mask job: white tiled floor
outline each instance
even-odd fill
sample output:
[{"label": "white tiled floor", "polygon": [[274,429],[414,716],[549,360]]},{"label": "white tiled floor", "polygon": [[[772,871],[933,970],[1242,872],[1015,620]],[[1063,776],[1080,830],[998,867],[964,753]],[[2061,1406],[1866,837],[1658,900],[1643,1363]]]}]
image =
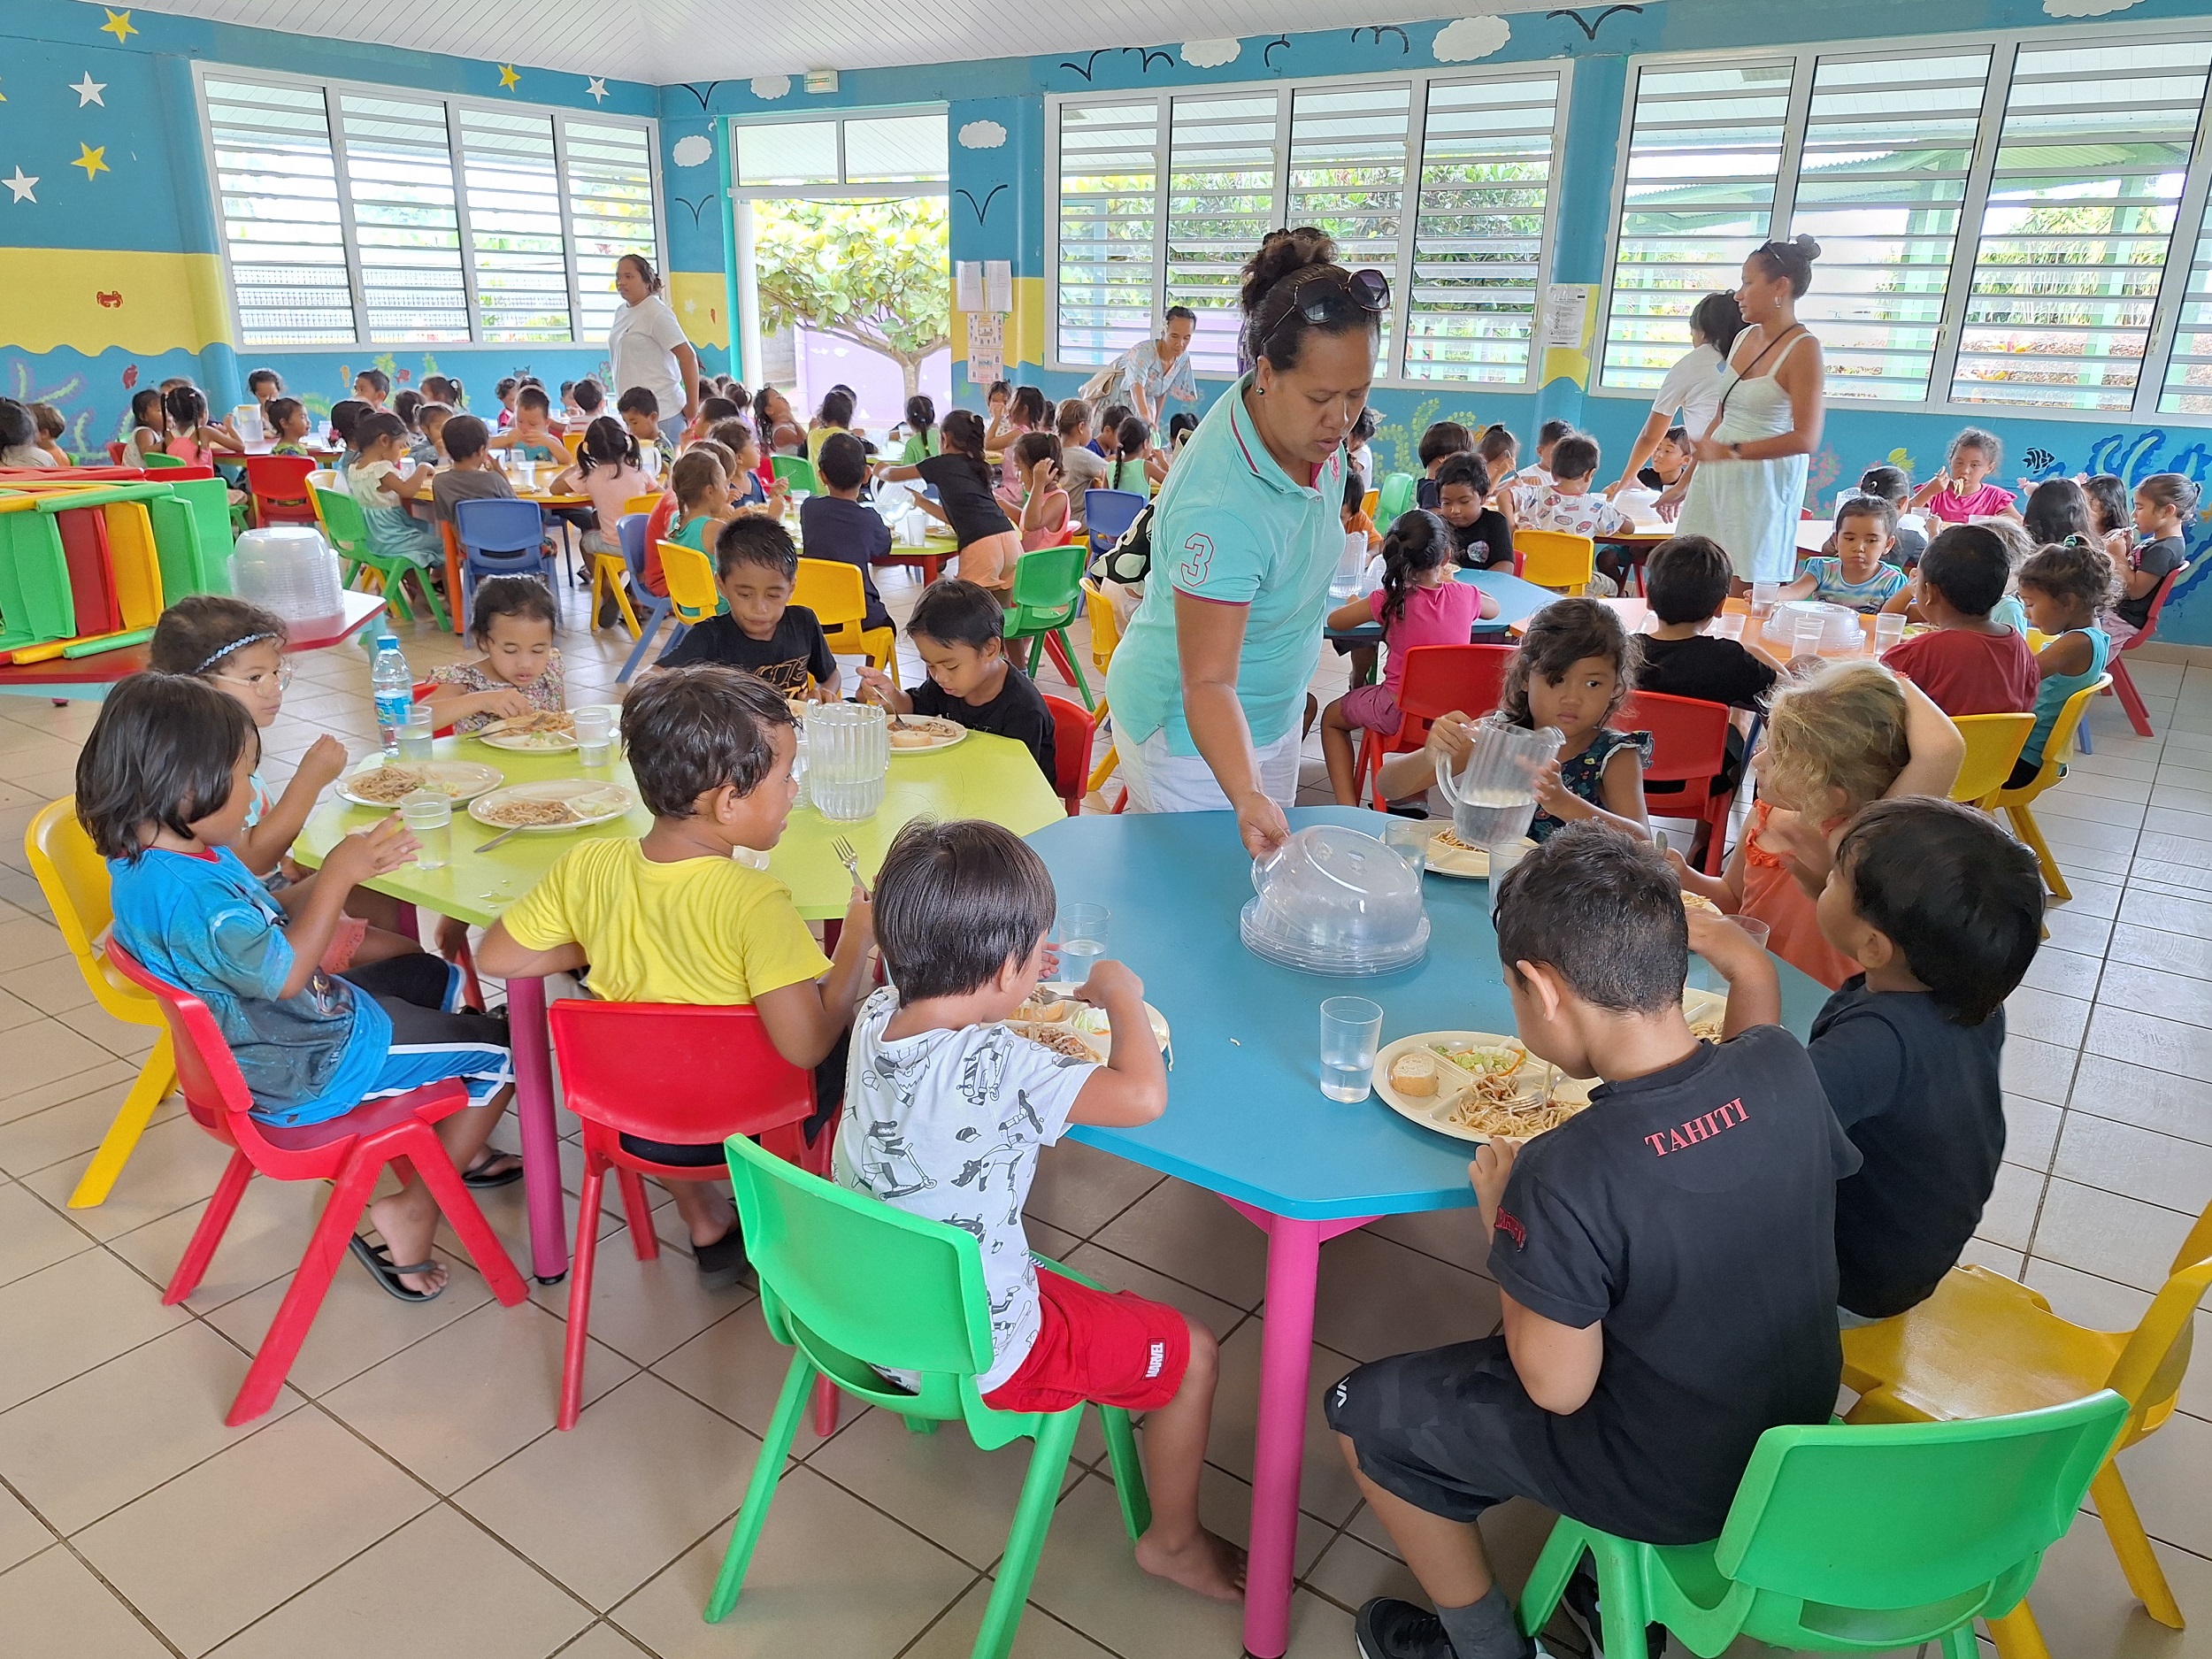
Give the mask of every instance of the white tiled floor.
[{"label": "white tiled floor", "polygon": [[[319,1193],[257,1182],[199,1294],[175,1310],[157,1298],[222,1164],[222,1151],[167,1103],[104,1207],[70,1212],[65,1201],[143,1054],[142,1034],[94,1010],[27,873],[20,835],[36,805],[64,791],[94,709],[0,697],[0,1654],[47,1656],[450,1655],[482,1659],[807,1653],[954,1659],[972,1640],[1025,1454],[977,1454],[956,1431],[918,1439],[879,1413],[850,1414],[827,1442],[803,1435],[740,1609],[718,1628],[698,1618],[784,1367],[749,1294],[703,1294],[682,1253],[640,1265],[611,1218],[593,1322],[589,1407],[574,1434],[552,1431],[565,1287],[502,1310],[465,1266],[434,1306],[404,1308],[343,1268],[277,1408],[241,1431],[220,1421],[303,1241]],[[2212,669],[2138,664],[2161,736],[2137,740],[2108,701],[2093,712],[2097,747],[2039,810],[2076,889],[2011,1011],[2008,1161],[1970,1258],[2027,1279],[2070,1317],[2124,1329],[2142,1312],[2212,1177]],[[1108,1282],[1168,1299],[1205,1318],[1223,1339],[1224,1378],[1206,1498],[1220,1526],[1243,1535],[1263,1275],[1259,1237],[1211,1196],[1071,1144],[1049,1154],[1031,1204],[1036,1243]],[[2212,1368],[2200,1364],[2175,1419],[2124,1463],[2193,1629],[2166,1632],[2136,1609],[2094,1519],[2085,1517],[2049,1558],[2033,1601],[2061,1659],[2212,1654]],[[1237,1616],[1147,1581],[1128,1560],[1094,1433],[1085,1434],[1016,1651],[1040,1659],[1236,1655]],[[1317,1391],[1358,1360],[1494,1329],[1498,1304],[1469,1215],[1387,1220],[1325,1247],[1313,1372]],[[1348,1655],[1352,1608],[1409,1579],[1317,1432],[1309,1442],[1293,1652]],[[373,737],[362,657],[342,649],[306,659],[269,749],[279,772],[323,729],[365,750]],[[563,641],[577,694],[608,688],[628,642],[568,628]],[[1547,1518],[1519,1504],[1491,1517],[1500,1562],[1517,1583]],[[493,1225],[521,1240],[519,1189],[488,1194]],[[457,649],[418,626],[406,642],[419,671]],[[893,574],[886,596],[902,616],[916,589]],[[1342,669],[1331,656],[1316,687],[1335,695]]]}]

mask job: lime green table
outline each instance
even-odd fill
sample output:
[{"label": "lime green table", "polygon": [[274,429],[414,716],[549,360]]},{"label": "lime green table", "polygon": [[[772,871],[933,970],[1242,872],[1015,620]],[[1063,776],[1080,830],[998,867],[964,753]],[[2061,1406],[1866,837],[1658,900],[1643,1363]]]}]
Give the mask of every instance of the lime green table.
[{"label": "lime green table", "polygon": [[[841,918],[848,906],[851,882],[830,847],[839,834],[853,842],[864,873],[875,870],[895,832],[916,817],[986,818],[1025,835],[1064,816],[1064,808],[1026,748],[1008,739],[972,733],[950,749],[926,753],[893,753],[883,804],[872,818],[860,822],[833,823],[809,806],[796,809],[767,867],[790,888],[802,916],[820,921]],[[520,833],[488,852],[477,850],[499,833],[455,812],[452,863],[435,871],[404,866],[368,884],[404,903],[487,926],[580,839],[596,836],[641,837],[651,823],[641,806],[622,818],[581,830]],[[508,1004],[535,1276],[543,1283],[557,1283],[568,1269],[542,980],[509,980]],[[574,753],[504,751],[469,738],[447,738],[436,742],[437,758],[479,760],[500,770],[509,784],[565,777],[611,779],[635,789],[626,763],[589,770],[578,764]],[[313,868],[342,835],[373,824],[387,809],[362,807],[333,797],[312,814],[293,849],[299,862]]]}]

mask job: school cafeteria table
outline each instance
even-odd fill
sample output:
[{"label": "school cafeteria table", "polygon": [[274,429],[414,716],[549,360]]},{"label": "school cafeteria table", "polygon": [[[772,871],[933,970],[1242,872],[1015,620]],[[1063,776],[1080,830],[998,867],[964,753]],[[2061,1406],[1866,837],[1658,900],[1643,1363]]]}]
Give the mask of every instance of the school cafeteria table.
[{"label": "school cafeteria table", "polygon": [[[1647,601],[1640,597],[1602,598],[1598,602],[1617,612],[1627,632],[1636,634],[1647,631],[1649,611]],[[1818,655],[1832,659],[1872,655],[1876,617],[1863,612],[1860,616],[1861,639],[1857,643],[1839,648],[1824,645]],[[1786,642],[1763,639],[1758,627],[1749,618],[1749,605],[1747,600],[1732,598],[1723,607],[1726,614],[1746,616],[1746,637],[1759,639],[1770,654],[1786,654]],[[1525,632],[1527,618],[1516,619],[1509,630],[1516,639]],[[1916,634],[1925,630],[1916,623],[1908,631]]]},{"label": "school cafeteria table", "polygon": [[[1498,616],[1477,620],[1471,633],[1477,639],[1502,634],[1561,595],[1549,589],[1539,587],[1503,571],[1460,570],[1454,580],[1478,587],[1499,605]],[[1325,629],[1325,637],[1333,641],[1348,644],[1379,643],[1382,638],[1382,627],[1371,622],[1351,629]]]},{"label": "school cafeteria table", "polygon": [[[149,667],[150,647],[141,644],[75,659],[58,658],[29,664],[0,666],[0,695],[35,695],[58,700],[102,701],[114,684]],[[288,654],[326,649],[350,639],[385,609],[381,595],[342,589],[342,612],[334,621],[294,634],[284,649]]]},{"label": "school cafeteria table", "polygon": [[[1383,1041],[1438,1029],[1514,1030],[1487,910],[1488,884],[1431,874],[1424,886],[1432,931],[1428,956],[1417,968],[1371,979],[1301,975],[1254,956],[1240,942],[1237,916],[1253,891],[1232,814],[1221,812],[1063,818],[1029,837],[1054,875],[1061,901],[1103,902],[1111,911],[1111,951],[1143,978],[1148,1000],[1171,1022],[1175,1056],[1166,1113],[1141,1128],[1072,1128],[1073,1138],[1214,1192],[1268,1235],[1268,1261],[1243,1646],[1256,1659],[1278,1659],[1286,1652],[1319,1247],[1379,1216],[1471,1206],[1470,1144],[1417,1127],[1373,1097],[1353,1105],[1326,1100],[1318,1086],[1319,1002],[1334,995],[1368,995],[1386,1009]],[[1827,995],[1819,984],[1779,964],[1786,1024],[1802,1037]],[[1353,808],[1294,809],[1292,828],[1327,823],[1371,827],[1379,816]]]},{"label": "school cafeteria table", "polygon": [[[1634,525],[1630,530],[1594,538],[1600,544],[1620,548],[1628,557],[1640,589],[1644,565],[1651,550],[1677,534],[1676,526],[1649,518]],[[1816,517],[1809,518],[1800,518],[1795,530],[1795,541],[1799,558],[1819,553],[1833,532],[1832,523],[1828,518]]]},{"label": "school cafeteria table", "polygon": [[[897,830],[916,816],[987,818],[1024,835],[1064,815],[1064,808],[1025,747],[1007,738],[974,733],[943,751],[894,755],[883,803],[873,818],[856,823],[832,823],[809,806],[795,810],[767,868],[789,887],[802,916],[815,921],[842,918],[851,892],[849,878],[830,848],[841,833],[855,845],[864,873],[873,875]],[[452,863],[434,871],[407,865],[367,884],[396,899],[486,927],[561,855],[586,837],[641,837],[651,818],[640,805],[621,819],[575,832],[524,832],[488,852],[479,850],[498,833],[455,811]],[[541,1283],[557,1283],[567,1272],[568,1260],[542,979],[509,980],[508,1006],[534,1273]],[[609,778],[632,786],[626,763],[587,771],[572,753],[506,751],[468,738],[445,738],[435,744],[436,757],[480,761],[499,769],[508,784],[562,777]],[[386,810],[357,806],[334,796],[319,807],[292,849],[298,861],[313,868],[342,835],[373,824]]]}]

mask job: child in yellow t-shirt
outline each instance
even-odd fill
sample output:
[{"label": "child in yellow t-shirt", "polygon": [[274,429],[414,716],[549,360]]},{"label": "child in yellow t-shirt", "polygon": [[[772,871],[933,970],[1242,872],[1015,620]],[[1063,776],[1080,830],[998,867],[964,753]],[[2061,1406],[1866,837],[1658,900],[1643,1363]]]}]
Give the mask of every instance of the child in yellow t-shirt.
[{"label": "child in yellow t-shirt", "polygon": [[[769,1040],[788,1063],[816,1070],[818,1109],[809,1135],[816,1135],[841,1096],[844,1043],[857,1001],[868,989],[867,956],[873,941],[872,908],[856,890],[833,959],[825,957],[781,882],[733,856],[739,848],[765,852],[780,840],[797,792],[792,776],[796,735],[785,697],[756,675],[715,664],[665,670],[634,687],[624,706],[621,735],[639,790],[655,822],[641,841],[588,840],[567,853],[495,924],[476,954],[483,972],[506,978],[590,968],[591,990],[608,1000],[756,1007]],[[675,1203],[690,1233],[703,1286],[716,1290],[734,1284],[747,1266],[742,1238],[726,1188],[713,1182],[674,1183]],[[660,1163],[712,1165],[722,1162],[721,1147],[655,1143],[625,1135],[626,1148]]]}]

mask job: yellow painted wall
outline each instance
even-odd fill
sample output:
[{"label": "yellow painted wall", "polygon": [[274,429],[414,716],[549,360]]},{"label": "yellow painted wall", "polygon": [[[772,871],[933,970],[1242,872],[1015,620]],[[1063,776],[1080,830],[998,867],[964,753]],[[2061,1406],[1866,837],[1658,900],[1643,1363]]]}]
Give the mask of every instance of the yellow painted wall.
[{"label": "yellow painted wall", "polygon": [[33,353],[68,348],[91,356],[112,348],[149,355],[180,349],[196,352],[231,340],[219,256],[165,252],[0,247],[0,343]]},{"label": "yellow painted wall", "polygon": [[727,349],[730,338],[730,323],[725,312],[726,298],[723,274],[719,271],[708,273],[672,271],[667,275],[667,297],[693,345]]},{"label": "yellow painted wall", "polygon": [[[1002,358],[1008,366],[1018,362],[1039,365],[1048,361],[1044,278],[1041,276],[1013,279],[1013,311],[1007,319]],[[965,313],[955,310],[951,319],[951,354],[956,365],[964,365],[968,354]]]}]

